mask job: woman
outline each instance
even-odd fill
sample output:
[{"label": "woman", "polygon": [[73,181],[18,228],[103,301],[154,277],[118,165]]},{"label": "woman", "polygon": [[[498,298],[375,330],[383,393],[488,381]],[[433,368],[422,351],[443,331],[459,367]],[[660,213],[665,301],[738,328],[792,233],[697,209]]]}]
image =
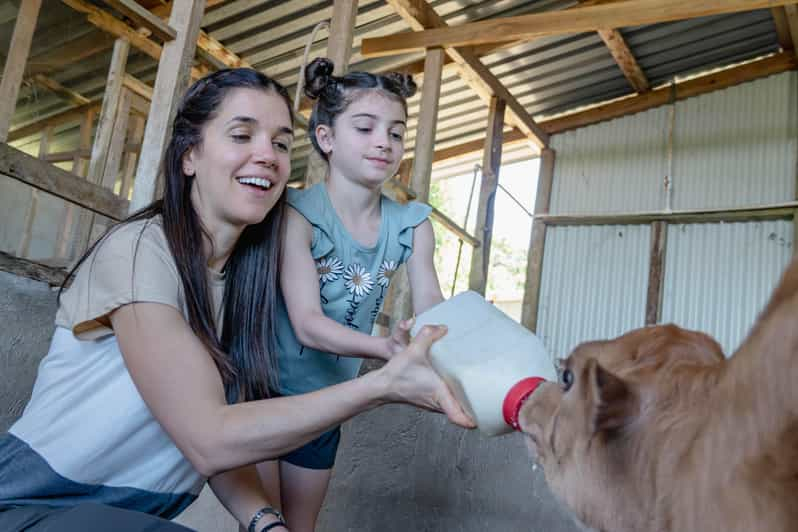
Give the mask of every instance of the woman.
[{"label": "woman", "polygon": [[268,399],[270,389],[277,389],[272,330],[276,296],[285,186],[290,173],[292,125],[288,95],[278,83],[251,69],[219,70],[191,86],[179,106],[164,159],[164,198],[112,229],[77,263],[71,285],[60,294],[55,332],[48,355],[42,360],[31,400],[22,416],[0,440],[0,530],[180,530],[180,526],[167,522],[192,502],[207,479],[217,496],[243,526],[252,531],[288,529],[262,490],[254,464],[287,453],[358,413],[387,402],[407,402],[446,413],[456,424],[472,425],[430,366],[425,351],[444,331],[430,327],[384,367],[352,381],[304,395]]}]

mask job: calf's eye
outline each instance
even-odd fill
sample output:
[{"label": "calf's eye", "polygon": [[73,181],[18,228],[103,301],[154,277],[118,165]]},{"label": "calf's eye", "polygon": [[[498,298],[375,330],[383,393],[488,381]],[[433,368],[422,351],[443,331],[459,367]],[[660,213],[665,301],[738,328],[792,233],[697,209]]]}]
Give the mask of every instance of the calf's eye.
[{"label": "calf's eye", "polygon": [[566,368],[561,372],[561,376],[560,378],[562,387],[564,392],[567,392],[572,386],[574,381],[574,377],[573,373],[571,369]]}]

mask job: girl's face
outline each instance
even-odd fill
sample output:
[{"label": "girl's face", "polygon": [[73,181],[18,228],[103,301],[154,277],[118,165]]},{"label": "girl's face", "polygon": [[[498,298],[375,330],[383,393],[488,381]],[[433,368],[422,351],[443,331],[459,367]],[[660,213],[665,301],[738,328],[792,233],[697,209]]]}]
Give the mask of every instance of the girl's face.
[{"label": "girl's face", "polygon": [[384,182],[395,174],[404,154],[404,140],[406,129],[406,119],[405,112],[401,103],[377,90],[362,90],[344,112],[337,116],[333,128],[325,125],[318,126],[316,132],[320,147],[328,154],[331,179],[339,176],[372,188],[381,186]]},{"label": "girl's face", "polygon": [[229,91],[216,111],[216,115],[203,126],[201,144],[188,150],[183,158],[184,174],[195,176],[191,192],[192,202],[204,223],[222,223],[240,227],[261,222],[282,195],[290,173],[290,153],[293,137],[289,112],[284,99],[275,92],[249,88],[237,88]]}]

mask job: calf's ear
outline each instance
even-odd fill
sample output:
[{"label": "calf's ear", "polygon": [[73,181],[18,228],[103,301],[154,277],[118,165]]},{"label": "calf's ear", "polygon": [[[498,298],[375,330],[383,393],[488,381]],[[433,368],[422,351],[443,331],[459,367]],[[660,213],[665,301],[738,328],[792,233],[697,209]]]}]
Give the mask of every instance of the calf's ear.
[{"label": "calf's ear", "polygon": [[592,358],[586,365],[586,383],[588,387],[588,397],[591,407],[591,421],[593,433],[604,432],[612,432],[621,428],[633,420],[638,410],[638,398],[632,386],[604,368]]}]

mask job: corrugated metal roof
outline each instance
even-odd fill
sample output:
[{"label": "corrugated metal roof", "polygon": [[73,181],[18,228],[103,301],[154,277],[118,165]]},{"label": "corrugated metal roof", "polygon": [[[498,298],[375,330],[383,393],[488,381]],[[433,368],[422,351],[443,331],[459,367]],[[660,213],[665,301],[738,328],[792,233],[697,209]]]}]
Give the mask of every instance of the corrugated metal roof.
[{"label": "corrugated metal roof", "polygon": [[[587,33],[540,39],[491,53],[481,59],[533,116],[539,118],[630,93],[632,89],[597,34]],[[655,85],[689,73],[750,58],[779,49],[772,15],[767,9],[752,12],[621,29],[648,79]],[[204,16],[203,29],[252,64],[293,89],[307,39],[316,23],[331,18],[332,1],[232,0],[210,8]],[[445,70],[435,149],[483,138],[488,114],[485,103],[451,70]],[[421,57],[417,54],[364,60],[360,53],[361,39],[409,30],[409,26],[382,0],[360,0],[358,8],[351,69],[384,70]],[[504,0],[494,1],[438,0],[430,3],[451,26],[484,19],[570,8],[578,3],[572,0]],[[42,12],[31,55],[45,57],[48,50],[55,50],[99,30],[92,29],[83,16],[54,0]],[[50,74],[54,79],[94,100],[101,99],[110,56],[110,48]],[[68,106],[41,88],[27,87],[21,92],[14,127]],[[151,84],[157,66],[151,59],[133,51],[129,60],[128,72]],[[298,138],[294,158],[294,178],[302,176],[309,147],[305,138]],[[7,15],[0,20],[0,51],[6,52],[15,20]],[[407,149],[412,152],[419,95],[410,100],[410,132]],[[311,57],[325,54],[328,33],[322,29],[312,47]],[[66,132],[61,145],[77,142],[74,132]]]}]

